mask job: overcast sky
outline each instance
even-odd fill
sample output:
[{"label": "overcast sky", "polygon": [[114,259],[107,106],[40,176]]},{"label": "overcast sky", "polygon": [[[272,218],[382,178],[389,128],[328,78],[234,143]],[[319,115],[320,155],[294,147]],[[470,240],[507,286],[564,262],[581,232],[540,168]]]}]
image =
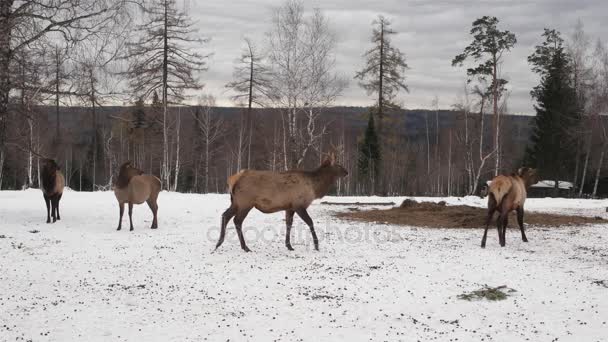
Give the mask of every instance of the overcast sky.
[{"label": "overcast sky", "polygon": [[[544,27],[556,28],[566,36],[570,36],[578,19],[583,22],[585,30],[593,40],[601,37],[605,42],[608,38],[608,0],[471,1],[455,0],[400,1],[396,0],[371,1],[367,0],[313,0],[304,2],[307,12],[318,7],[329,17],[338,39],[336,58],[337,71],[351,80],[348,87],[335,105],[366,106],[373,104],[373,98],[368,96],[352,77],[363,66],[362,53],[370,47],[371,23],[380,14],[390,19],[397,34],[392,37],[393,45],[405,53],[410,69],[407,73],[407,82],[411,93],[400,94],[399,99],[407,109],[430,108],[433,97],[438,95],[440,108],[449,108],[456,100],[466,78],[466,68],[452,68],[450,60],[472,41],[469,32],[472,21],[486,14],[499,17],[501,30],[507,29],[516,34],[518,42],[506,58],[502,68],[503,77],[509,81],[512,92],[508,108],[512,113],[533,114],[529,91],[537,82],[537,78],[530,70],[526,58],[540,40]],[[264,44],[264,33],[269,29],[272,10],[283,2],[276,0],[236,0],[216,1],[189,1],[188,12],[196,22],[200,33],[212,39],[203,50],[214,55],[209,59],[209,70],[200,76],[205,85],[205,91],[216,96],[218,105],[234,105],[229,101],[230,93],[223,87],[231,78],[235,60],[240,54],[243,37],[249,37],[260,45]]]}]

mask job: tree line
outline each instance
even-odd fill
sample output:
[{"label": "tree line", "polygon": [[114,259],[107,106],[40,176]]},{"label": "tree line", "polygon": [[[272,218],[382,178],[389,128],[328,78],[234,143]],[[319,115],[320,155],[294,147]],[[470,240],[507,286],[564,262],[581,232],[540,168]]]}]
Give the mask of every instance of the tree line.
[{"label": "tree line", "polygon": [[[608,110],[608,52],[600,39],[593,41],[578,24],[566,39],[558,31],[547,28],[527,60],[539,79],[539,85],[531,90],[536,112],[533,134],[524,145],[514,137],[514,129],[506,119],[510,89],[502,68],[504,58],[517,43],[516,35],[500,28],[499,19],[487,15],[472,22],[471,41],[451,62],[456,69],[464,68],[458,103],[453,104],[454,124],[447,128],[440,123],[439,98],[434,99],[418,140],[403,134],[403,126],[408,124],[396,96],[410,91],[405,78],[409,69],[405,53],[392,42],[395,32],[390,19],[380,15],[372,24],[370,48],[362,53],[361,69],[350,77],[335,72],[337,37],[329,17],[319,9],[307,10],[302,1],[290,0],[273,9],[264,40],[243,39],[241,55],[234,63],[233,77],[225,83],[235,105],[241,109],[237,118],[219,115],[214,96],[204,91],[204,74],[211,51],[205,53],[209,38],[197,31],[185,8],[172,0],[70,0],[54,1],[11,0],[0,3],[0,188],[38,187],[40,157],[54,157],[65,168],[69,187],[81,190],[110,189],[118,165],[127,159],[161,179],[164,188],[172,191],[223,192],[227,176],[245,167],[278,170],[315,167],[331,149],[352,176],[338,183],[337,194],[454,195],[479,194],[487,177],[524,165],[538,167],[543,178],[576,184],[575,196],[597,195],[605,159],[604,151],[607,143],[605,114]],[[362,120],[368,124],[357,129],[326,117],[352,78],[374,99]],[[82,110],[78,126],[70,126],[61,119],[69,106]],[[41,118],[50,105],[56,110],[53,124]],[[107,117],[105,108],[123,102],[123,109]]]}]

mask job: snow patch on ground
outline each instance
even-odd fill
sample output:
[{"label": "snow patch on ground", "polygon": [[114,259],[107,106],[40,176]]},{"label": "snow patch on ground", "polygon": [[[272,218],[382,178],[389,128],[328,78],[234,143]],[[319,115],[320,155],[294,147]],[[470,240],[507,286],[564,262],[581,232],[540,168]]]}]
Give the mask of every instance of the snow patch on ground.
[{"label": "snow patch on ground", "polygon": [[[45,206],[40,190],[32,190],[0,193],[0,340],[66,341],[71,340],[104,341],[298,340],[373,340],[544,341],[563,340],[602,341],[608,336],[608,261],[607,226],[542,229],[528,227],[529,243],[522,243],[517,231],[508,231],[506,248],[499,248],[495,231],[490,234],[487,249],[478,248],[482,231],[415,228],[339,221],[331,214],[349,207],[313,204],[309,211],[316,225],[321,251],[315,253],[307,226],[296,218],[291,242],[296,250],[290,253],[284,246],[284,214],[265,215],[253,210],[244,223],[245,237],[253,253],[241,252],[232,223],[229,227],[225,244],[212,254],[218,233],[221,214],[229,204],[229,196],[161,193],[159,200],[159,230],[150,230],[151,214],[146,205],[134,207],[134,231],[129,233],[126,214],[122,232],[117,232],[118,208],[112,192],[66,192],[60,204],[62,221],[47,226]],[[526,202],[527,210],[606,217],[606,201],[567,199],[531,199]],[[485,286],[505,285],[518,291],[500,302],[458,300],[457,296]],[[485,206],[485,200],[477,197],[453,198],[414,198],[428,201]],[[386,198],[364,197],[325,197],[323,201],[393,201],[399,205],[404,197]]]}]

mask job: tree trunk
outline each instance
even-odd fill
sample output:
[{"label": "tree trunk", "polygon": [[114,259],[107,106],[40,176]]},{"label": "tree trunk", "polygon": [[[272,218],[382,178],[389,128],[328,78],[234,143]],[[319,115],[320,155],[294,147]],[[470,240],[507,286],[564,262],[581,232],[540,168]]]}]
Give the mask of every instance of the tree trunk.
[{"label": "tree trunk", "polygon": [[180,141],[181,119],[181,110],[182,109],[178,110],[176,128],[176,150],[175,165],[174,172],[175,172],[173,185],[172,190],[173,192],[177,191],[178,182],[180,169]]},{"label": "tree trunk", "polygon": [[169,165],[168,136],[167,118],[168,114],[168,61],[168,35],[167,31],[168,27],[168,1],[164,0],[164,4],[163,49],[163,63],[162,86],[163,121],[163,156],[161,170],[161,179],[166,189],[169,189],[170,184]]},{"label": "tree trunk", "polygon": [[581,176],[581,180],[580,185],[578,197],[582,197],[584,185],[585,183],[588,165],[589,160],[591,152],[591,135],[588,139],[586,153],[585,159]]},{"label": "tree trunk", "polygon": [[441,161],[439,151],[439,114],[437,109],[436,112],[436,131],[435,152],[435,159],[437,163],[437,185],[436,192],[437,196],[442,194],[441,187]]},{"label": "tree trunk", "polygon": [[493,133],[494,151],[496,151],[495,162],[495,171],[494,173],[496,177],[499,172],[499,152],[498,154],[499,146],[499,136],[498,129],[499,125],[498,118],[499,113],[498,110],[498,98],[497,75],[497,58],[495,54],[493,57],[493,87],[492,91],[493,99]]},{"label": "tree trunk", "polygon": [[10,17],[12,7],[14,0],[2,0],[0,3],[0,189],[2,184],[2,174],[5,158],[5,148],[6,142],[9,96],[11,88],[10,79],[10,75],[11,45],[10,46],[12,25]]},{"label": "tree trunk", "polygon": [[605,151],[607,146],[602,146],[600,157],[595,177],[594,186],[593,190],[592,197],[595,198],[597,194],[597,190],[599,182],[602,167],[605,154]]}]

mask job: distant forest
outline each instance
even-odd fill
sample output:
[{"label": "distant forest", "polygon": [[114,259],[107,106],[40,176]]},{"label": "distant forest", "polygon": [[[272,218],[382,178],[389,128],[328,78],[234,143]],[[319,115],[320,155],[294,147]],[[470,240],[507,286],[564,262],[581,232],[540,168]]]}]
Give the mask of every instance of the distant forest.
[{"label": "distant forest", "polygon": [[[65,173],[68,186],[77,191],[109,190],[116,176],[118,165],[129,160],[148,173],[159,175],[162,161],[162,131],[159,108],[149,105],[128,107],[109,106],[97,108],[94,115],[89,107],[60,107],[58,117],[54,107],[40,106],[35,108],[34,148],[57,160]],[[175,133],[170,141],[171,169],[176,191],[201,193],[212,192],[226,192],[226,177],[244,168],[283,170],[281,109],[255,109],[248,119],[243,108],[194,106],[196,107],[170,107],[171,126]],[[389,113],[391,140],[395,141],[394,150],[383,153],[389,166],[382,176],[386,181],[388,195],[464,195],[469,193],[464,160],[463,135],[465,114],[459,111],[399,110]],[[338,152],[338,160],[349,172],[350,176],[340,181],[335,190],[338,195],[358,195],[369,193],[361,184],[368,184],[366,177],[358,172],[358,149],[368,122],[369,109],[360,107],[330,107],[321,114],[318,124],[326,128],[323,137],[307,156],[301,168],[310,169],[317,167],[326,152],[333,148]],[[503,146],[509,152],[501,163],[503,170],[514,170],[521,165],[525,150],[532,132],[534,116],[504,115],[501,129],[505,131]],[[29,186],[28,177],[32,177],[32,186],[37,187],[39,183],[39,162],[34,154],[30,170],[28,151],[12,150],[8,156],[3,189],[21,189]],[[27,142],[29,127],[23,125],[12,127]],[[251,135],[240,138],[241,119],[251,127]],[[469,114],[472,131],[480,122],[480,116]],[[489,168],[479,181],[484,182],[494,175]],[[486,141],[490,141],[490,133],[486,131]],[[431,144],[427,146],[427,133]],[[485,115],[488,122],[491,115]]]}]

